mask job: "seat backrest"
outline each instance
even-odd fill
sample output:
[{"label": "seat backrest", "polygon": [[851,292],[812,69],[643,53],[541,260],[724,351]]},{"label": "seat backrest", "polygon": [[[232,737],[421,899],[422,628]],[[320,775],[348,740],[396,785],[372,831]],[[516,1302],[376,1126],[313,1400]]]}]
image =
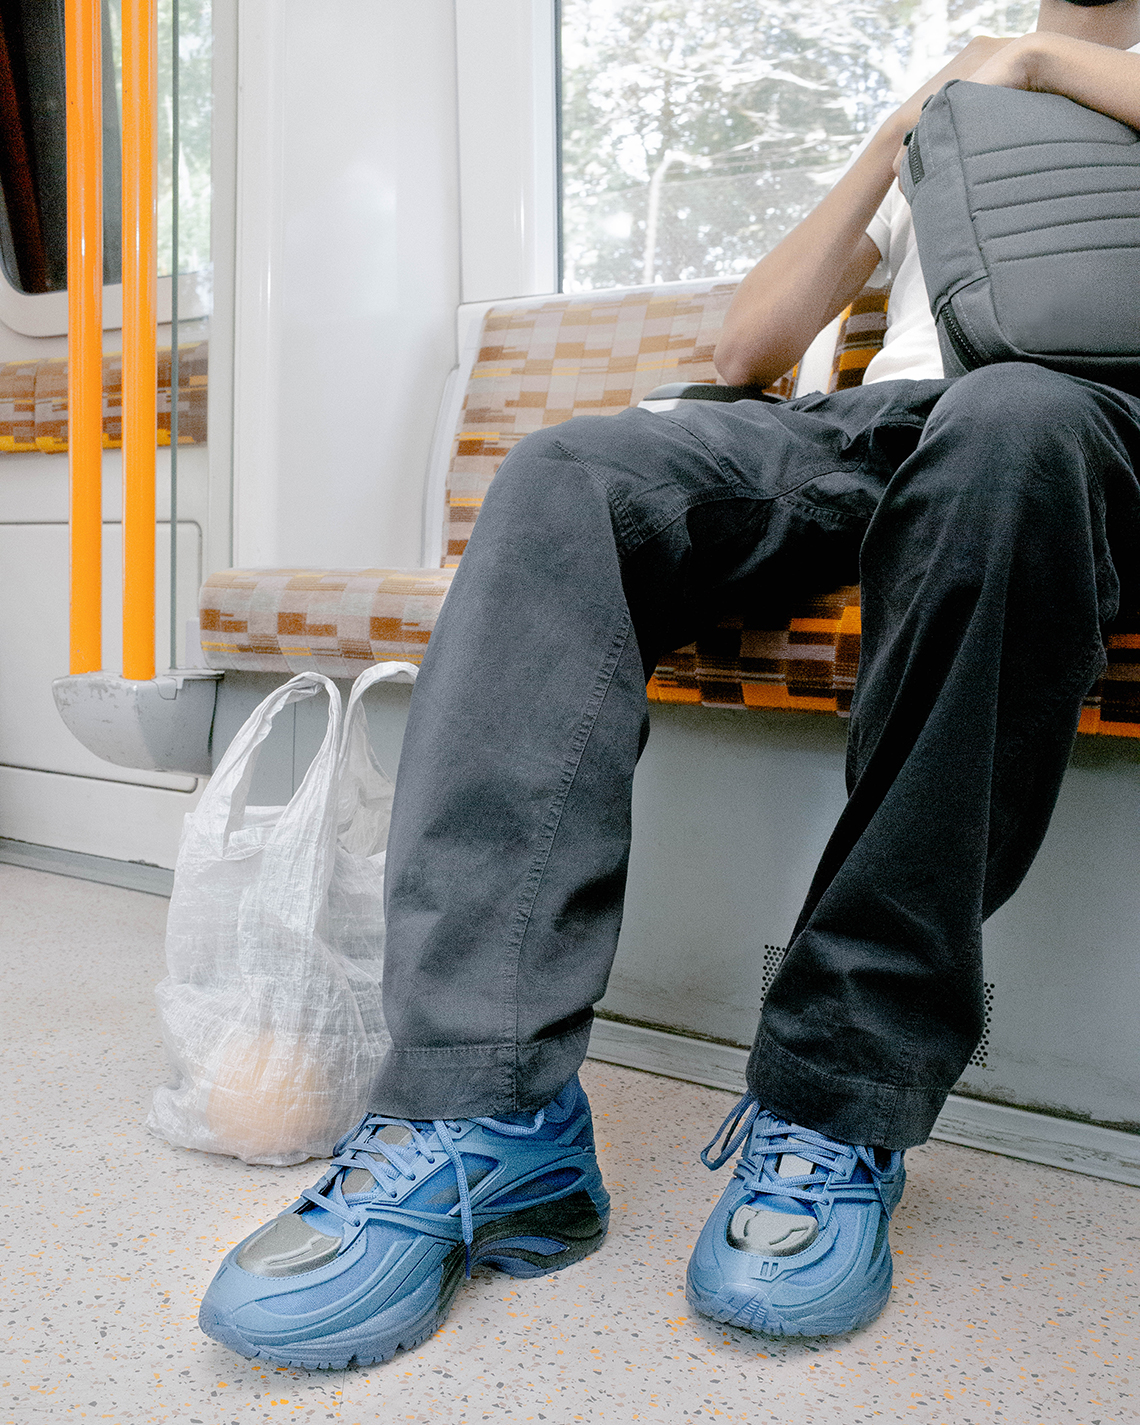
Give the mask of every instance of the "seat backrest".
[{"label": "seat backrest", "polygon": [[[484,314],[477,342],[458,376],[466,385],[450,449],[447,470],[441,567],[454,567],[461,557],[491,479],[508,453],[526,434],[583,415],[614,415],[636,404],[656,386],[675,381],[716,382],[713,354],[725,314],[740,281],[736,278],[617,291],[526,299],[492,305]],[[857,384],[885,331],[886,293],[866,291],[840,322],[829,390]],[[796,382],[795,367],[768,388],[776,395],[791,396]]]},{"label": "seat backrest", "polygon": [[[61,454],[68,450],[68,364],[66,358],[41,358],[0,364],[0,452]],[[179,345],[179,444],[205,445],[207,440],[207,391],[209,342],[204,340]],[[102,358],[102,444],[105,449],[122,448],[122,354],[109,352]],[[170,347],[157,350],[157,376],[156,438],[158,446],[170,445],[172,360]]]},{"label": "seat backrest", "polygon": [[669,381],[714,381],[713,353],[723,319],[738,283],[729,280],[543,298],[494,305],[486,312],[453,442],[448,472],[442,566],[453,567],[461,556],[490,481],[507,454],[525,435],[581,415],[612,416],[638,403],[652,388]]}]

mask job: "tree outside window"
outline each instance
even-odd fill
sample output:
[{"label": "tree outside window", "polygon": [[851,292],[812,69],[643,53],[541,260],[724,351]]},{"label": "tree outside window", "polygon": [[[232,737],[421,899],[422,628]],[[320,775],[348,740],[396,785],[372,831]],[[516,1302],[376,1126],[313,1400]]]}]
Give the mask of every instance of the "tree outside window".
[{"label": "tree outside window", "polygon": [[744,273],[815,205],[873,126],[976,34],[1018,34],[1034,24],[1037,0],[849,0],[841,6],[827,0],[562,0],[564,291],[573,291]]}]

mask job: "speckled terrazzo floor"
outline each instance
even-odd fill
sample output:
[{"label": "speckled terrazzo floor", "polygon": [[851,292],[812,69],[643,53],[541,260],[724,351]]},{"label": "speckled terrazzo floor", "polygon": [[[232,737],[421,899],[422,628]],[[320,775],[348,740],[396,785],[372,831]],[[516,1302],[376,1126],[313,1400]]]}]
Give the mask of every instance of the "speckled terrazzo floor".
[{"label": "speckled terrazzo floor", "polygon": [[919,1422],[940,1425],[1136,1422],[1140,1417],[1140,1191],[945,1144],[930,1144],[909,1154],[910,1182],[893,1227],[897,1288],[880,1321],[845,1338],[780,1345],[692,1318],[682,1291],[688,1249],[728,1175],[701,1169],[696,1155],[731,1104],[731,1096],[600,1064],[586,1065],[605,1175],[615,1203],[610,1238],[600,1253],[562,1275],[523,1283],[483,1272],[462,1291],[444,1329],[423,1347],[380,1368],[313,1374],[243,1361],[199,1334],[195,1322],[198,1299],[222,1251],[312,1182],[315,1165],[270,1170],[168,1148],[141,1127],[151,1090],[163,1071],[151,991],[162,970],[163,899],[0,865],[4,1112],[1,1301],[5,1343],[0,1375],[0,1422],[17,1425],[59,1420],[135,1425],[253,1425],[257,1422],[573,1422]]}]

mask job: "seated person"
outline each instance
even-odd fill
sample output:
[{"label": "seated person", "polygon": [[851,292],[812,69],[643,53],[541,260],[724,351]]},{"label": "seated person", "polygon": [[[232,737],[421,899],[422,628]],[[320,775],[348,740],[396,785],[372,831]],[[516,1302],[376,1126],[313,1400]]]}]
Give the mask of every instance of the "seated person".
[{"label": "seated person", "polygon": [[826,848],[763,1012],[747,1071],[748,1092],[705,1163],[740,1159],[696,1246],[687,1275],[691,1306],[713,1320],[772,1336],[843,1333],[875,1318],[890,1294],[889,1217],[904,1188],[903,1150],[924,1141],[983,1030],[981,924],[1019,885],[1044,837],[1087,691],[1104,667],[1103,632],[1133,571],[1140,527],[1140,399],[1098,383],[1015,362],[944,379],[906,205],[892,182],[902,139],[927,97],[950,78],[1057,92],[1140,128],[1139,0],[1042,0],[1037,32],[1012,41],[977,39],[891,116],[817,209],[742,281],[726,319],[715,362],[729,384],[766,384],[785,371],[886,260],[894,283],[888,338],[860,388],[785,402],[685,402],[674,412],[573,420],[523,440],[495,478],[425,657],[406,732],[390,840],[385,1007],[393,1043],[365,1118],[312,1190],[228,1255],[202,1303],[203,1329],[238,1352],[305,1367],[381,1361],[437,1330],[467,1269],[484,1262],[521,1277],[555,1272],[601,1245],[609,1204],[596,1164],[589,1108],[576,1076],[617,943],[629,843],[631,780],[647,731],[645,684],[658,659],[727,609],[862,582],[862,656],[850,719],[847,805]]}]

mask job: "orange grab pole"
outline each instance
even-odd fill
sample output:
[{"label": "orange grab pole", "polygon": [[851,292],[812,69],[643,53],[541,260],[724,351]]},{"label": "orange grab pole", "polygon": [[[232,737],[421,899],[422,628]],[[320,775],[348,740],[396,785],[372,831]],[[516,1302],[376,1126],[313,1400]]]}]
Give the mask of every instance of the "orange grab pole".
[{"label": "orange grab pole", "polygon": [[65,19],[67,255],[68,318],[68,433],[70,484],[70,672],[83,673],[101,669],[102,495],[102,314],[103,267],[102,214],[101,0],[67,0]]},{"label": "orange grab pole", "polygon": [[153,678],[155,669],[155,463],[157,421],[155,155],[157,36],[155,0],[122,0],[122,204],[123,348],[122,406],[123,414],[123,677],[140,680]]}]

